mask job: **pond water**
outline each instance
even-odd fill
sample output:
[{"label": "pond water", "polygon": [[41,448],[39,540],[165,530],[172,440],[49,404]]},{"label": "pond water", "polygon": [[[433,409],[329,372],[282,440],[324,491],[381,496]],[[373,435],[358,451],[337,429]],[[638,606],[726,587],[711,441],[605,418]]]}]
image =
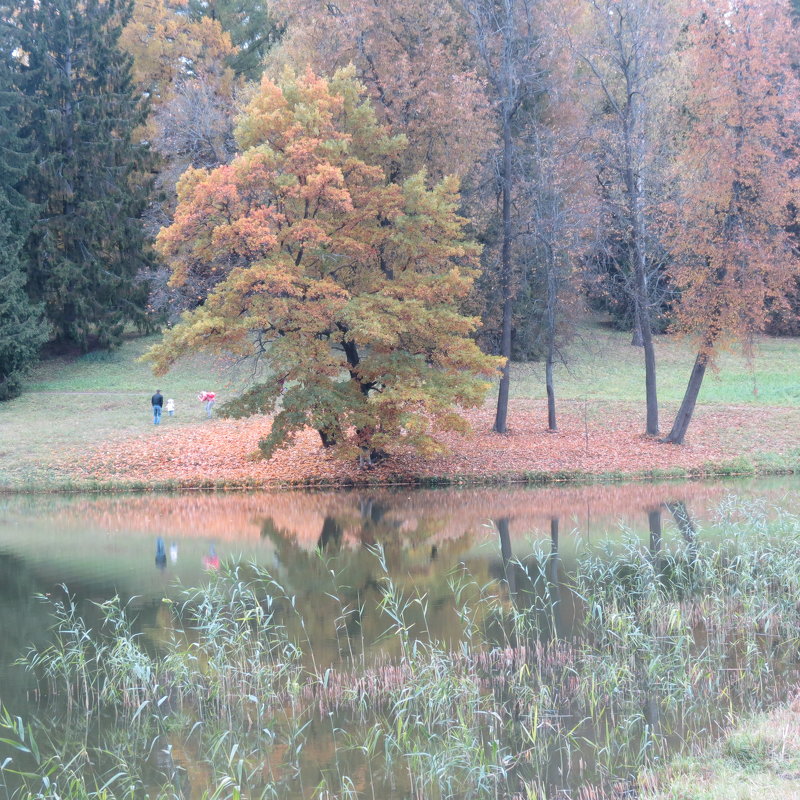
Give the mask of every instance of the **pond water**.
[{"label": "pond water", "polygon": [[[228,564],[254,564],[268,571],[284,600],[281,620],[289,640],[300,642],[302,652],[297,667],[325,675],[327,669],[382,669],[403,661],[403,637],[383,635],[393,624],[386,603],[387,578],[399,596],[418,600],[403,619],[410,637],[459,648],[465,622],[452,600],[454,575],[469,573],[474,593],[495,593],[509,609],[530,607],[534,594],[553,641],[571,643],[587,608],[569,587],[581,557],[604,540],[603,558],[610,562],[636,538],[655,561],[679,546],[713,541],[721,535],[719,509],[734,494],[767,517],[773,507],[800,513],[800,490],[795,477],[783,478],[570,487],[450,489],[381,489],[345,492],[235,493],[115,496],[8,496],[0,498],[0,703],[14,713],[40,720],[61,719],[54,700],[41,699],[34,673],[12,663],[31,646],[47,647],[53,622],[47,598],[72,597],[78,613],[96,621],[96,605],[118,595],[127,604],[145,648],[156,653],[175,633],[174,606],[188,587],[203,586]],[[487,797],[488,785],[459,782],[452,790],[424,788],[408,765],[388,767],[385,753],[380,777],[372,773],[352,737],[366,737],[373,722],[369,708],[354,712],[320,705],[304,722],[262,748],[261,781],[250,778],[250,796],[261,796],[279,761],[301,737],[303,754],[294,758],[294,775],[271,784],[280,797]],[[183,796],[200,797],[218,782],[209,756],[187,742],[197,716],[161,726],[138,745],[142,764],[149,764],[163,741],[171,765],[189,776],[182,782],[170,779]],[[584,714],[571,730],[573,750],[524,773],[540,782],[545,797],[578,797],[573,764],[598,757],[581,747],[596,725]],[[781,653],[781,668],[771,671],[772,687],[761,692],[754,707],[774,701],[794,664]],[[612,758],[604,775],[609,786],[625,784],[627,766],[615,771]],[[519,640],[495,635],[498,652],[518,656]],[[686,741],[686,721],[674,723],[664,734],[679,746]],[[510,796],[531,782],[520,781],[515,789],[492,784],[491,796]],[[654,712],[646,697],[641,725],[652,733]],[[505,760],[516,762],[521,743],[507,740]],[[546,601],[532,576],[533,563],[547,582]],[[730,709],[741,702],[733,687],[721,686]],[[485,638],[492,627],[505,622],[482,619]],[[101,728],[120,724],[104,717],[92,724]],[[385,698],[373,701],[388,715]],[[295,712],[286,706],[281,711],[287,721]],[[729,663],[737,662],[737,653],[727,653]]]}]

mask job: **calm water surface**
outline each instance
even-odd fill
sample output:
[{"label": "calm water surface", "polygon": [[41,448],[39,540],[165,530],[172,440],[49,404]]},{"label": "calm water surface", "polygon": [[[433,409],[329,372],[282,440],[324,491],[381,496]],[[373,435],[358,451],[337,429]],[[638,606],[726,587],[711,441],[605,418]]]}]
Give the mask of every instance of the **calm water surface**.
[{"label": "calm water surface", "polygon": [[[448,577],[462,564],[482,584],[495,584],[513,600],[530,583],[524,565],[533,553],[557,554],[547,568],[555,584],[568,575],[577,555],[600,540],[620,541],[635,534],[654,554],[689,536],[717,537],[716,509],[730,494],[800,514],[800,494],[797,478],[576,487],[358,491],[231,494],[188,493],[165,496],[11,496],[0,498],[0,703],[18,713],[43,713],[32,705],[30,676],[12,663],[28,646],[46,643],[51,622],[47,606],[37,595],[56,595],[66,588],[88,615],[93,604],[118,595],[135,609],[140,631],[154,647],[170,625],[165,598],[178,598],[183,587],[200,585],[227,560],[258,563],[268,568],[300,610],[316,665],[337,665],[357,654],[390,659],[397,655],[379,641],[387,621],[377,612],[382,572],[373,548],[380,544],[388,573],[405,594],[425,597],[427,632],[439,642],[458,635],[460,622],[452,607]],[[315,783],[314,768],[323,770],[335,745],[330,721],[308,731],[307,786]],[[328,595],[324,576],[335,568],[345,599],[362,610],[343,633],[330,623],[342,605]],[[577,611],[572,598],[562,596],[554,621],[560,637],[569,638]],[[195,777],[192,794],[197,796],[203,779]],[[176,759],[192,760],[175,749]]]}]

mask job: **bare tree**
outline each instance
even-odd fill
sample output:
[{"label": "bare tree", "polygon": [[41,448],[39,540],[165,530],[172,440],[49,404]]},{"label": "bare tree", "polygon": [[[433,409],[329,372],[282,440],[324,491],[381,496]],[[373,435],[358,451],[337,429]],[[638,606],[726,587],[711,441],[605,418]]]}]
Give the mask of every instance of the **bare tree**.
[{"label": "bare tree", "polygon": [[587,16],[579,34],[571,40],[579,68],[588,74],[587,84],[595,90],[590,95],[595,105],[592,132],[597,141],[597,176],[606,208],[606,221],[620,228],[619,233],[628,251],[626,261],[630,272],[626,281],[634,306],[636,335],[640,335],[644,352],[647,419],[646,433],[655,436],[659,431],[655,353],[652,334],[653,277],[658,274],[657,252],[650,223],[654,213],[663,163],[658,118],[660,110],[659,81],[663,77],[677,27],[673,25],[666,0],[578,0]]},{"label": "bare tree", "polygon": [[[525,227],[520,233],[530,271],[528,278],[535,283],[539,294],[527,312],[540,315],[539,332],[545,363],[545,380],[548,405],[548,429],[557,430],[554,366],[564,358],[561,346],[571,339],[579,300],[575,278],[579,262],[593,231],[596,208],[591,201],[591,188],[586,186],[590,178],[584,140],[571,134],[575,121],[574,113],[557,118],[549,115],[545,122],[540,112],[530,119],[520,156],[524,180],[520,181],[517,202]],[[555,105],[563,108],[557,92],[547,87]]]},{"label": "bare tree", "polygon": [[500,150],[497,162],[497,180],[502,228],[499,273],[502,310],[500,353],[506,360],[500,380],[494,430],[499,433],[506,433],[510,384],[510,362],[512,351],[512,333],[515,287],[515,274],[512,251],[518,221],[515,217],[513,201],[517,173],[516,154],[519,146],[517,125],[520,111],[540,90],[542,77],[539,61],[539,42],[534,33],[533,0],[464,0],[465,7],[472,21],[475,44],[481,58],[484,75],[488,84],[500,140]]}]

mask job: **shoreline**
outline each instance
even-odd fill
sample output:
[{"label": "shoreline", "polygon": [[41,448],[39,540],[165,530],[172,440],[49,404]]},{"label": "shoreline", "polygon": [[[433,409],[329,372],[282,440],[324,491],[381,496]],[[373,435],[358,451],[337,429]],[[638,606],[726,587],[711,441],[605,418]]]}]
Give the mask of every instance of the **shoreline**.
[{"label": "shoreline", "polygon": [[767,712],[750,714],[735,720],[719,739],[687,756],[680,756],[640,775],[638,793],[639,800],[721,800],[734,797],[738,800],[759,800],[765,796],[773,800],[792,800],[800,795],[800,698],[796,691]]},{"label": "shoreline", "polygon": [[433,475],[396,474],[382,472],[370,475],[367,468],[363,476],[346,474],[338,480],[312,476],[304,479],[283,481],[273,479],[264,481],[219,479],[143,480],[101,480],[62,478],[46,484],[36,481],[18,485],[0,485],[0,496],[52,494],[165,494],[190,491],[233,492],[295,490],[343,491],[392,487],[414,489],[491,487],[495,486],[542,487],[558,485],[575,486],[598,484],[643,483],[661,481],[693,481],[725,478],[785,476],[800,473],[800,460],[790,460],[780,467],[768,462],[781,454],[764,454],[752,461],[743,458],[709,463],[700,467],[597,472],[583,471],[538,471],[534,472]]}]

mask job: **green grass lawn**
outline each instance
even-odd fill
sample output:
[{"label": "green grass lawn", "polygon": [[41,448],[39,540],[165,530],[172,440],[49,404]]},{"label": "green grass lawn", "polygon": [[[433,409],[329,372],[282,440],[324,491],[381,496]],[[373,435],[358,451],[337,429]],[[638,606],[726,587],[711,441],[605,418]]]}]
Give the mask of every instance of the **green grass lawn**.
[{"label": "green grass lawn", "polygon": [[[643,349],[630,346],[630,336],[597,324],[581,326],[577,337],[566,352],[565,364],[557,366],[555,378],[557,397],[567,400],[607,400],[645,402]],[[718,370],[707,372],[699,399],[699,403],[731,405],[800,406],[800,339],[760,337],[754,344],[752,359],[747,359],[741,351],[724,353],[718,360]],[[657,382],[660,402],[672,405],[680,403],[695,357],[690,343],[667,336],[658,336],[655,340],[657,359]],[[543,363],[513,364],[511,397],[545,397]]]},{"label": "green grass lawn", "polygon": [[[59,477],[51,466],[85,447],[107,442],[111,445],[130,436],[156,436],[170,427],[201,423],[204,417],[196,395],[202,388],[216,391],[222,401],[239,392],[249,379],[248,370],[204,355],[182,360],[165,378],[154,378],[148,365],[137,360],[158,336],[130,339],[112,353],[93,353],[77,358],[56,358],[45,361],[31,374],[22,397],[0,405],[0,487],[44,485]],[[643,357],[641,349],[630,346],[630,336],[602,325],[586,323],[568,349],[566,362],[556,370],[556,390],[559,400],[587,400],[594,406],[592,413],[602,413],[602,401],[644,403]],[[800,406],[800,339],[764,339],[756,341],[752,361],[736,353],[722,355],[718,372],[708,372],[699,400],[704,405]],[[661,335],[656,341],[660,400],[664,407],[663,426],[681,398],[694,357],[689,344]],[[512,398],[545,398],[543,363],[513,364]],[[156,388],[176,400],[176,417],[164,419],[161,428],[153,427],[149,399]]]},{"label": "green grass lawn", "polygon": [[[203,405],[195,399],[200,390],[216,391],[222,401],[239,391],[245,379],[242,372],[224,365],[220,360],[202,356],[185,359],[164,378],[154,378],[149,366],[137,360],[159,337],[151,336],[126,341],[119,349],[109,353],[98,352],[75,358],[57,358],[44,361],[32,373],[21,397],[0,405],[0,487],[46,483],[52,475],[51,463],[86,445],[117,441],[135,435],[157,435],[170,427],[199,423],[204,417]],[[150,398],[158,387],[166,398],[175,398],[176,414],[171,418],[164,415],[160,429],[153,426]]]}]

